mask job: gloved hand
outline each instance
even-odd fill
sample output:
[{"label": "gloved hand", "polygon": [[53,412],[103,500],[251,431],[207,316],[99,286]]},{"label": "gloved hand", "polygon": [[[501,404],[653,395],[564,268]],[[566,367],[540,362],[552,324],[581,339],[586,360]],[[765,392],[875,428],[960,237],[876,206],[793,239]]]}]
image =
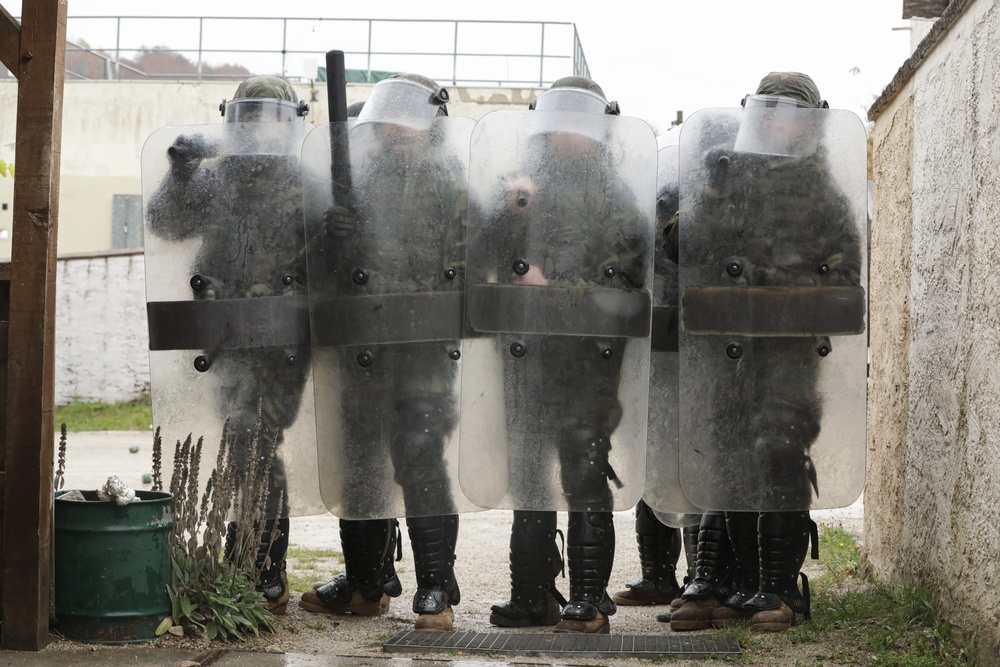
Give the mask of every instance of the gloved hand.
[{"label": "gloved hand", "polygon": [[326,211],[325,220],[333,236],[344,237],[351,235],[356,231],[356,220],[351,210],[345,206],[334,204]]},{"label": "gloved hand", "polygon": [[207,139],[200,134],[180,135],[167,150],[167,154],[173,169],[189,175],[197,168],[202,159],[214,156],[218,150],[215,140]]}]

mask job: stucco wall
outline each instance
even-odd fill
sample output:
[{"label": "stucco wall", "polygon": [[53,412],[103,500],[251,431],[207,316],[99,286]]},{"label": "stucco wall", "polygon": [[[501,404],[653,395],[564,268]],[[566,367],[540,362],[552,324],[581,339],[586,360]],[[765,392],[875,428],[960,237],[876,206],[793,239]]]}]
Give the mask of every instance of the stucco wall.
[{"label": "stucco wall", "polygon": [[149,389],[148,340],[143,254],[134,252],[82,257],[61,257],[57,263],[56,309],[55,402],[60,406],[77,399],[92,402],[117,402],[136,398]]},{"label": "stucco wall", "polygon": [[[233,82],[148,82],[67,81],[64,88],[61,163],[60,212],[58,248],[59,253],[97,252],[111,249],[112,198],[114,194],[141,194],[140,161],[142,147],[147,137],[159,128],[170,125],[217,124],[221,122],[218,106],[223,99],[231,98],[236,86]],[[451,90],[450,114],[478,119],[490,111],[507,108],[524,109],[542,89],[457,87]],[[15,147],[17,92],[16,79],[0,81],[0,158],[16,164]],[[2,210],[2,203],[12,204],[12,178],[0,178],[0,260],[10,258],[10,231],[12,206]],[[299,97],[311,104],[307,122],[321,125],[329,120],[325,84],[319,84],[313,93],[307,84],[295,84]],[[365,84],[349,84],[347,92],[348,105],[367,98],[372,86]]]},{"label": "stucco wall", "polygon": [[872,257],[872,373],[870,399],[870,453],[866,494],[865,540],[868,558],[876,574],[887,580],[921,584],[934,592],[939,612],[967,636],[977,634],[983,650],[981,664],[1000,664],[1000,589],[997,585],[1000,542],[1000,370],[996,354],[1000,340],[1000,214],[1000,176],[997,169],[1000,141],[996,72],[1000,70],[1000,6],[981,0],[968,6],[875,121],[875,210]]}]

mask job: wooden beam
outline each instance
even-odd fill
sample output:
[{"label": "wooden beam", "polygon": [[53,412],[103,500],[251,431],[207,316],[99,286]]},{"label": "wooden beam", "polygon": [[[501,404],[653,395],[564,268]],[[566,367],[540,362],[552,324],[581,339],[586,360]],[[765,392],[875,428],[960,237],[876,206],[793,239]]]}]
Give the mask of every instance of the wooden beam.
[{"label": "wooden beam", "polygon": [[0,5],[0,62],[17,77],[18,69],[17,64],[18,60],[20,37],[20,27],[15,19]]},{"label": "wooden beam", "polygon": [[52,509],[55,293],[59,174],[67,8],[67,0],[34,0],[23,3],[18,62],[18,96],[15,160],[18,168],[14,184],[8,361],[7,432],[6,444],[3,551],[2,648],[20,650],[40,650],[48,641]]}]

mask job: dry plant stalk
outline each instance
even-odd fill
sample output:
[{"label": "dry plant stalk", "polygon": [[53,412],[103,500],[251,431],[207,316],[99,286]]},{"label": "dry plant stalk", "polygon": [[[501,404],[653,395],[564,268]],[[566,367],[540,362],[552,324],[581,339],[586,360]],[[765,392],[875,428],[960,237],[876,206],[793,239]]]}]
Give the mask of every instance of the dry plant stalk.
[{"label": "dry plant stalk", "polygon": [[54,479],[54,490],[57,491],[63,489],[65,482],[64,478],[65,474],[67,435],[67,427],[65,423],[62,423],[60,429],[60,437],[58,449],[58,459],[57,468]]}]

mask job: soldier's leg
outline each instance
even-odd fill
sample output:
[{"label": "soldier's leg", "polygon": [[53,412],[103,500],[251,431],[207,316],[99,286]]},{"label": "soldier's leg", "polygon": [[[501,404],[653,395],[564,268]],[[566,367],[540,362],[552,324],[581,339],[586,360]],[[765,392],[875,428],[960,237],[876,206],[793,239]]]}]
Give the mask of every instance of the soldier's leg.
[{"label": "soldier's leg", "polygon": [[714,611],[731,592],[730,585],[734,558],[728,534],[725,516],[722,512],[706,512],[702,517],[699,530],[697,550],[697,565],[693,581],[686,587],[681,596],[686,602],[670,617],[671,629],[675,631],[698,630],[712,627],[712,618]]},{"label": "soldier's leg", "polygon": [[608,617],[616,612],[616,605],[606,591],[614,561],[615,537],[612,512],[574,512],[570,511],[567,535],[567,547],[570,578],[570,599],[562,611],[562,619],[556,626],[556,632],[610,633]]},{"label": "soldier's leg", "polygon": [[590,511],[594,508],[603,509],[612,507],[612,496],[608,484],[610,480],[621,486],[609,460],[611,447],[610,438],[604,431],[595,427],[585,425],[565,430],[559,445],[561,479],[563,492],[567,499],[570,511]]},{"label": "soldier's leg", "polygon": [[[760,591],[745,603],[745,607],[754,612],[752,621],[754,630],[777,631],[789,629],[795,622],[795,614],[802,614],[806,619],[810,619],[810,606],[808,580],[800,571],[809,550],[810,537],[813,544],[813,558],[818,558],[818,549],[816,537],[816,525],[810,518],[808,512],[761,512],[758,521],[760,564]],[[798,580],[801,575],[803,583],[802,592],[798,587]]]},{"label": "soldier's leg", "polygon": [[390,558],[394,550],[396,532],[392,519],[362,520],[348,520],[340,519],[341,544],[345,563],[345,572],[303,594],[300,600],[300,607],[310,612],[337,614],[354,614],[362,616],[371,616],[385,613],[389,607],[389,598],[384,589],[384,564],[387,553]]},{"label": "soldier's leg", "polygon": [[510,542],[511,600],[492,605],[490,623],[506,627],[551,626],[559,622],[561,607],[567,601],[555,587],[555,578],[563,568],[563,562],[556,542],[557,528],[557,516],[555,512],[514,511]]},{"label": "soldier's leg", "polygon": [[739,621],[749,621],[753,613],[745,608],[745,602],[756,593],[759,587],[759,577],[760,567],[758,553],[758,512],[726,512],[726,525],[734,556],[731,583],[731,594],[724,599],[722,605],[713,612],[712,620],[714,628],[722,628]]},{"label": "soldier's leg", "polygon": [[460,602],[460,589],[454,573],[455,549],[457,541],[459,518],[457,514],[447,515],[416,517],[408,517],[406,521],[413,553],[417,588],[413,603],[413,611],[419,615],[415,624],[415,629],[438,630],[452,630],[454,615],[452,607]]},{"label": "soldier's leg", "polygon": [[391,448],[391,457],[395,472],[394,479],[402,488],[407,516],[422,516],[456,512],[444,454],[445,444],[454,427],[453,401],[450,397],[442,395],[409,396],[398,401],[394,409],[394,435]]},{"label": "soldier's leg", "polygon": [[[674,612],[682,606],[685,601],[679,596],[687,586],[689,584],[694,581],[697,563],[697,554],[698,536],[700,529],[699,524],[685,526],[682,530],[682,538],[687,567],[683,580],[683,587],[681,587],[677,597],[670,602],[670,613]],[[670,621],[669,615],[668,617],[659,620]]]},{"label": "soldier's leg", "polygon": [[651,508],[640,499],[636,507],[635,530],[642,572],[642,577],[626,585],[626,590],[615,593],[611,598],[619,605],[645,605],[668,604],[679,595],[679,586],[676,579],[676,565],[681,551],[681,533],[679,529],[667,526],[658,520]]}]

